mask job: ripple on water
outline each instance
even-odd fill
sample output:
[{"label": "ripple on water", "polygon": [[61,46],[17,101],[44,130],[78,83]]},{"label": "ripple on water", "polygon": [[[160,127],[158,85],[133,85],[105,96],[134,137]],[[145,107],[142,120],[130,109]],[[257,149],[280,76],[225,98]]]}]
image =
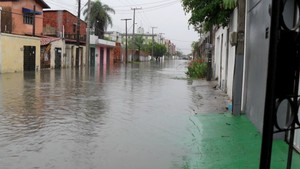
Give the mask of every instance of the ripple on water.
[{"label": "ripple on water", "polygon": [[115,169],[119,168],[128,169],[138,168],[149,169],[159,169],[180,168],[188,153],[189,147],[185,145],[185,140],[192,133],[187,130],[190,123],[189,119],[191,108],[197,107],[196,100],[201,95],[204,99],[208,93],[197,93],[200,87],[192,87],[198,84],[190,84],[181,77],[185,77],[186,61],[166,61],[164,62],[156,62],[124,65],[116,67],[111,67],[106,70],[96,68],[92,71],[68,69],[62,70],[47,70],[40,72],[35,72],[29,77],[19,74],[1,75],[0,86],[0,158],[1,168],[15,169],[24,168],[40,168],[44,169],[57,168],[71,169],[96,168]]}]

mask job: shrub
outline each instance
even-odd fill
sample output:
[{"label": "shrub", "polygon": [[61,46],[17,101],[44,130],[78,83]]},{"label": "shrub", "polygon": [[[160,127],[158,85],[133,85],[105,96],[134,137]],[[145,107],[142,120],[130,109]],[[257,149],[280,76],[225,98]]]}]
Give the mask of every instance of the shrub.
[{"label": "shrub", "polygon": [[205,78],[207,74],[207,68],[208,70],[207,63],[205,62],[201,59],[196,59],[198,60],[194,60],[189,63],[188,67],[188,71],[186,73],[188,77],[193,78]]}]

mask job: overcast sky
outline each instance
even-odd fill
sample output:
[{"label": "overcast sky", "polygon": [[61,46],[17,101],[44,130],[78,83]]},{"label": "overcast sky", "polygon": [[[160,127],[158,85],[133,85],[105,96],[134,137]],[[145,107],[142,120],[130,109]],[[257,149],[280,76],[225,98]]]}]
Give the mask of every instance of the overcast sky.
[{"label": "overcast sky", "polygon": [[[127,18],[133,18],[133,10],[130,8],[143,8],[136,11],[136,28],[140,27],[144,28],[145,32],[152,32],[150,27],[158,27],[154,31],[154,33],[162,33],[165,38],[170,40],[176,45],[177,49],[185,54],[191,53],[191,43],[199,39],[199,34],[194,31],[193,27],[188,25],[188,20],[190,15],[185,15],[180,0],[99,0],[103,3],[106,4],[115,10],[116,14],[111,14],[113,21],[113,26],[108,28],[108,31],[117,31],[123,33],[125,32],[125,22],[120,20]],[[64,9],[69,11],[77,15],[77,4],[78,0],[44,0],[52,9]],[[131,34],[133,21],[128,21],[128,30]],[[81,0],[82,7],[89,0]]]}]

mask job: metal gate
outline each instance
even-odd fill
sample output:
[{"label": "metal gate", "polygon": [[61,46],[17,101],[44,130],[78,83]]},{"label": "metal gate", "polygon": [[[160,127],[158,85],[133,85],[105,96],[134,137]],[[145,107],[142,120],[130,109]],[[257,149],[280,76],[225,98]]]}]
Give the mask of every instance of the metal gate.
[{"label": "metal gate", "polygon": [[[300,53],[300,32],[299,34],[300,23],[299,18],[300,0],[272,0],[271,11],[270,43],[269,50],[268,75],[267,80],[267,89],[265,103],[265,107],[263,129],[263,135],[261,151],[260,169],[270,169],[270,164],[271,164],[273,137],[274,133],[288,133],[288,137],[289,149],[287,153],[287,162],[286,169],[290,169],[292,165],[292,158],[294,147],[294,142],[295,130],[299,128],[300,123],[298,115],[300,102],[299,89]],[[285,118],[284,123],[282,123],[282,113],[285,113]],[[267,28],[266,30],[267,35],[269,30]],[[282,108],[286,110],[282,112]]]},{"label": "metal gate", "polygon": [[90,65],[91,67],[95,67],[95,48],[89,48],[91,49],[90,56]]},{"label": "metal gate", "polygon": [[56,69],[60,69],[61,67],[61,48],[55,48],[55,67]]},{"label": "metal gate", "polygon": [[36,60],[36,47],[34,46],[24,46],[23,61],[23,67],[24,71],[35,71],[36,63],[35,64]]}]

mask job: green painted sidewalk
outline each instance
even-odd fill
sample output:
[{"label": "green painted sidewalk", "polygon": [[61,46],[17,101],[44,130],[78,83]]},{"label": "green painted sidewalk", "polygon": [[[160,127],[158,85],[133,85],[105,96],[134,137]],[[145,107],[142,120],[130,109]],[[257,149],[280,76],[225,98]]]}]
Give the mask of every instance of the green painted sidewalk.
[{"label": "green painted sidewalk", "polygon": [[[192,138],[189,144],[190,149],[193,153],[186,161],[182,168],[185,169],[259,169],[260,152],[261,142],[261,135],[250,121],[244,116],[235,117],[230,114],[227,113],[223,114],[199,114],[190,118],[191,123],[190,130]],[[272,169],[285,169],[288,149],[287,144],[283,141],[275,141],[273,145],[272,163],[271,166]],[[300,169],[300,156],[298,153],[294,152],[292,169]]]}]

